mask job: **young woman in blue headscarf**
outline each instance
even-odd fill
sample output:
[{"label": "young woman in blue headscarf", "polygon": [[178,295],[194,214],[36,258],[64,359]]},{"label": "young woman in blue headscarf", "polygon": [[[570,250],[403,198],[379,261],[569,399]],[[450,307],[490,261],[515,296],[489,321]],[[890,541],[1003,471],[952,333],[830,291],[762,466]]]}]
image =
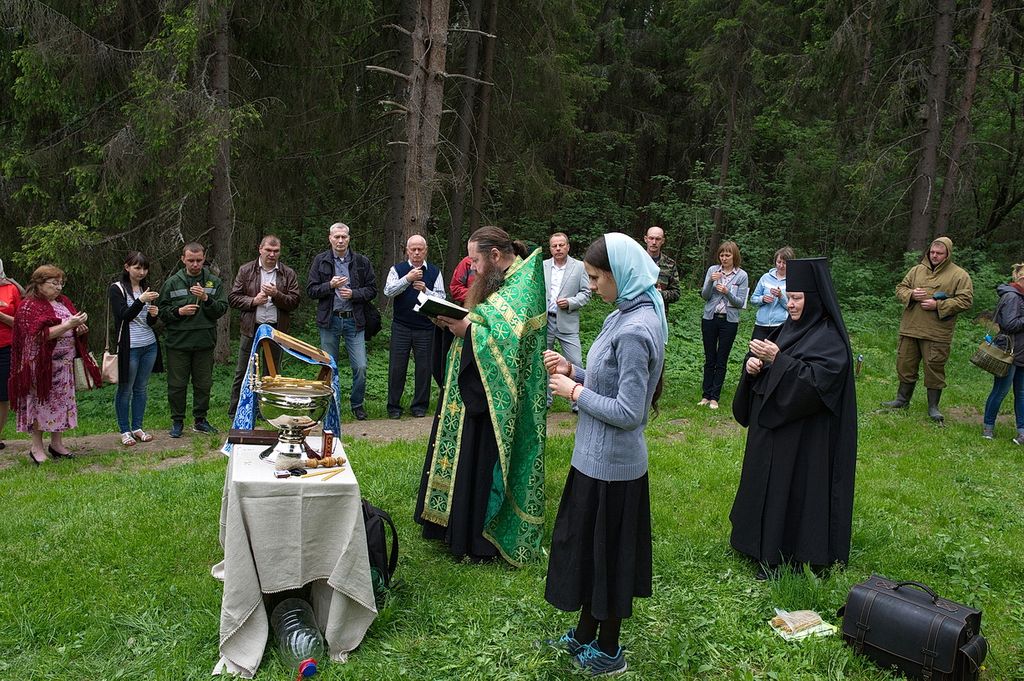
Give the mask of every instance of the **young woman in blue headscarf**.
[{"label": "young woman in blue headscarf", "polygon": [[632,615],[632,598],[651,596],[652,556],[647,450],[643,430],[660,393],[668,326],[662,296],[655,288],[660,270],[643,248],[626,234],[610,233],[594,241],[583,258],[591,290],[616,308],[606,319],[587,356],[586,369],[569,364],[561,355],[548,350],[544,356],[552,393],[578,405],[579,417],[570,469],[555,522],[544,598],[559,610],[580,613],[577,625],[551,644],[570,653],[576,665],[593,676],[625,671],[626,663],[619,641],[620,621]]}]

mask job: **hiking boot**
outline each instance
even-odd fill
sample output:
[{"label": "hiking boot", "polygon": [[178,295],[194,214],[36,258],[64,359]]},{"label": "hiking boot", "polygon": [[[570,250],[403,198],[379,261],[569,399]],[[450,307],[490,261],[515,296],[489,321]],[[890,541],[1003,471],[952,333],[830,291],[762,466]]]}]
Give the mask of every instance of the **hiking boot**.
[{"label": "hiking boot", "polygon": [[928,413],[930,418],[934,421],[941,424],[944,420],[942,413],[938,410],[938,405],[941,398],[942,389],[932,389],[927,389]]},{"label": "hiking boot", "polygon": [[990,440],[994,439],[994,426],[984,425],[983,423],[983,429],[982,438]]},{"label": "hiking boot", "polygon": [[555,639],[546,639],[541,641],[537,641],[538,646],[542,645],[566,652],[571,656],[575,657],[585,645],[576,640],[575,635],[575,628],[571,628],[559,638]]},{"label": "hiking boot", "polygon": [[900,382],[897,395],[895,399],[891,401],[881,403],[882,407],[895,409],[898,408],[905,408],[910,402],[916,383],[906,383]]},{"label": "hiking boot", "polygon": [[202,433],[213,434],[217,434],[218,430],[204,418],[197,418],[193,426],[193,431]]},{"label": "hiking boot", "polygon": [[627,667],[622,648],[619,647],[615,656],[610,656],[599,649],[595,641],[582,647],[573,660],[574,664],[582,671],[592,676],[606,676],[615,675],[626,671]]},{"label": "hiking boot", "polygon": [[169,434],[171,438],[180,438],[183,433],[183,421],[172,421],[172,425]]}]

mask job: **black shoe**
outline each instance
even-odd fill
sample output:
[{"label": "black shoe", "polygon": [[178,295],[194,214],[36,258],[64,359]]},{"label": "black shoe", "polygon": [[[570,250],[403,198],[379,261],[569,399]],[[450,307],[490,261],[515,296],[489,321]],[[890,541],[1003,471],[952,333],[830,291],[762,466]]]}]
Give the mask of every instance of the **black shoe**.
[{"label": "black shoe", "polygon": [[62,453],[55,450],[52,446],[48,445],[48,451],[51,456],[55,459],[65,458],[70,459],[76,458],[74,454],[70,452],[66,453]]},{"label": "black shoe", "polygon": [[193,426],[193,431],[202,433],[213,434],[217,434],[219,431],[208,422],[205,418],[196,419],[196,420]]},{"label": "black shoe", "polygon": [[169,434],[171,438],[180,438],[183,433],[183,422],[179,421],[173,421]]},{"label": "black shoe", "polygon": [[758,569],[755,575],[755,580],[760,581],[766,581],[777,578],[780,570],[778,566],[771,566],[760,563]]},{"label": "black shoe", "polygon": [[425,411],[417,410],[413,410],[411,413],[413,417],[418,418],[420,418],[425,417],[426,413]]},{"label": "black shoe", "polygon": [[396,420],[401,418],[401,411],[389,411],[387,416],[391,419]]},{"label": "black shoe", "polygon": [[352,409],[352,413],[357,420],[362,421],[367,420],[368,416],[364,408],[361,406]]}]

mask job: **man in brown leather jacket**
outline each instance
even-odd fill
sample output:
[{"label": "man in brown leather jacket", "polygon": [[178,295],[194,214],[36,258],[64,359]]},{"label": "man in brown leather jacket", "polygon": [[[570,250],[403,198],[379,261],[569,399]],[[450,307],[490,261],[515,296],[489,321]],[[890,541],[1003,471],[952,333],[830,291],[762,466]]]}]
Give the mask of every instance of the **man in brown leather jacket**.
[{"label": "man in brown leather jacket", "polygon": [[[294,270],[280,262],[281,242],[277,236],[267,234],[260,242],[258,258],[241,266],[238,271],[228,297],[229,305],[240,310],[240,345],[228,415],[233,418],[238,404],[240,391],[251,353],[256,329],[260,324],[266,323],[285,333],[289,330],[291,312],[296,309],[300,301],[300,291],[296,274]],[[279,360],[280,350],[275,346],[275,359]]]}]

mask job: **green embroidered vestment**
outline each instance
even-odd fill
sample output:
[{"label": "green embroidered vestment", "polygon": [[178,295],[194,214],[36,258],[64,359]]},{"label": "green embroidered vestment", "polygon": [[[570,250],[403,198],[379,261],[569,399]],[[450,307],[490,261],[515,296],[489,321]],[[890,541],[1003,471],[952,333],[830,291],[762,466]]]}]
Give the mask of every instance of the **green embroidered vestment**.
[{"label": "green embroidered vestment", "polygon": [[[506,273],[505,284],[470,312],[473,353],[488,400],[490,418],[498,448],[498,460],[494,469],[483,534],[510,564],[519,566],[538,557],[544,530],[544,449],[546,438],[546,374],[541,355],[546,346],[546,296],[540,248],[525,259],[517,258]],[[455,483],[465,411],[457,380],[464,342],[456,337],[448,354],[440,424],[431,457],[423,518],[447,527]]]}]

